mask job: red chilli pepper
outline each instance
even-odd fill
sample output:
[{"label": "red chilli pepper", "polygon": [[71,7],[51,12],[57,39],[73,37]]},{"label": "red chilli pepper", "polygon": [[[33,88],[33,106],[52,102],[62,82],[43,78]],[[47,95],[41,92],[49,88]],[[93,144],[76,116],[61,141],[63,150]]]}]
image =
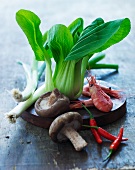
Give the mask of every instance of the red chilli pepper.
[{"label": "red chilli pepper", "polygon": [[[115,136],[108,132],[102,128],[97,126],[86,126],[88,127],[96,129],[98,133],[99,134],[103,137],[111,141],[115,141],[117,138],[117,136]],[[129,139],[127,138],[122,138],[122,141],[126,141]]]},{"label": "red chilli pepper", "polygon": [[109,159],[113,152],[117,150],[122,140],[123,133],[124,129],[125,128],[121,127],[120,131],[116,139],[110,146],[109,153],[105,159],[102,161],[107,161],[105,160]]},{"label": "red chilli pepper", "polygon": [[[91,127],[91,131],[97,143],[101,144],[102,142],[102,140],[99,134],[96,129],[92,128]],[[97,126],[97,124],[91,112],[83,105],[83,106],[89,114],[90,116],[89,125],[92,126]]]},{"label": "red chilli pepper", "polygon": [[[98,127],[97,130],[100,135],[109,140],[114,141],[117,139],[117,136],[115,136],[105,130],[100,127]],[[127,138],[122,138],[122,141],[126,141],[129,139]]]},{"label": "red chilli pepper", "polygon": [[[93,135],[94,136],[97,143],[101,144],[102,142],[102,140],[97,130],[93,128],[91,128],[91,131]],[[91,125],[89,126],[97,126],[97,124],[94,118],[90,118],[89,124]]]}]

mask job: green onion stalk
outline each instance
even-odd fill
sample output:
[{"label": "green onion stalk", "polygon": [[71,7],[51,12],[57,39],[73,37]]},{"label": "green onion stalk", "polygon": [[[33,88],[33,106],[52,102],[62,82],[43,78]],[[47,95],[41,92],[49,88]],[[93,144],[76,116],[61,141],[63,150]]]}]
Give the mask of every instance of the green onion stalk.
[{"label": "green onion stalk", "polygon": [[30,66],[24,63],[19,61],[18,64],[19,64],[23,66],[26,77],[26,82],[27,80],[26,84],[27,84],[24,90],[24,91],[21,92],[19,89],[12,89],[11,93],[14,99],[18,102],[22,102],[28,99],[33,93],[37,87],[38,79],[38,72],[37,68],[38,64],[38,62],[33,56],[33,62],[31,68],[30,67]]}]

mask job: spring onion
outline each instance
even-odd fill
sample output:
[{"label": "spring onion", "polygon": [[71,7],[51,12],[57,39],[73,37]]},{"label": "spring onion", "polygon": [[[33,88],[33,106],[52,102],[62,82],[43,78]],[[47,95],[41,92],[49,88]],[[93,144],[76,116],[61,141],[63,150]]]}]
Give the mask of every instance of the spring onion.
[{"label": "spring onion", "polygon": [[94,55],[89,59],[87,67],[87,70],[94,69],[102,69],[100,68],[109,69],[115,69],[117,72],[119,67],[118,64],[112,64],[98,63],[99,61],[105,58],[105,53],[101,52],[99,53],[95,55]]},{"label": "spring onion", "polygon": [[11,93],[13,97],[17,102],[21,102],[26,100],[32,95],[36,88],[38,83],[38,74],[37,69],[38,61],[34,59],[33,58],[32,68],[30,68],[30,66],[24,63],[19,61],[18,64],[22,65],[24,69],[24,71],[26,75],[27,84],[24,90],[23,92],[22,90],[22,92],[17,89],[12,89]]}]

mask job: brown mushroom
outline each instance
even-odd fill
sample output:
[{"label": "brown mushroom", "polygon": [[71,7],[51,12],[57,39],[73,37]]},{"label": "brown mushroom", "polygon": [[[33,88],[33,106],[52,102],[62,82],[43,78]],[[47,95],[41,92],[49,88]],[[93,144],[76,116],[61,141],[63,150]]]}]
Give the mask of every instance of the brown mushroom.
[{"label": "brown mushroom", "polygon": [[81,115],[77,112],[68,112],[66,113],[61,115],[56,118],[52,123],[49,129],[49,134],[51,138],[54,142],[60,142],[64,141],[68,139],[72,142],[73,145],[77,152],[78,151],[82,150],[85,146],[86,148],[87,144],[85,140],[81,137],[77,131],[78,130],[81,128],[83,121]]},{"label": "brown mushroom", "polygon": [[44,94],[36,101],[35,106],[35,110],[37,114],[43,117],[54,117],[60,114],[65,112],[65,111],[69,110],[69,104],[70,102],[68,98],[62,94],[60,92],[58,89],[54,89],[52,92],[48,92]]}]

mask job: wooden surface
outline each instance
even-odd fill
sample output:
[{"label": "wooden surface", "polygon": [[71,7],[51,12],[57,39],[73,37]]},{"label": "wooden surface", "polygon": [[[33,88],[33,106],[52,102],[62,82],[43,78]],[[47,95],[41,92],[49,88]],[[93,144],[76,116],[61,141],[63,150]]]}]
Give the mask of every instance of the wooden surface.
[{"label": "wooden surface", "polygon": [[[69,170],[73,169],[77,170],[102,169],[135,169],[135,122],[135,76],[134,72],[135,54],[135,1],[133,0],[124,1],[120,0],[106,0],[102,1],[98,0],[92,1],[87,0],[81,1],[73,0],[75,1],[68,0],[64,1],[60,0],[52,0],[48,1],[40,0],[23,1],[13,0],[10,2],[7,0],[1,0],[0,3],[0,170],[55,170]],[[123,125],[125,129],[124,134],[125,137],[129,138],[128,142],[122,144],[116,153],[112,157],[110,161],[106,163],[101,162],[107,154],[110,143],[105,139],[102,145],[98,145],[95,141],[89,130],[81,131],[81,134],[88,143],[87,148],[81,152],[76,152],[70,142],[68,142],[61,144],[57,144],[51,141],[48,135],[48,130],[37,127],[28,123],[20,118],[15,125],[9,124],[4,117],[4,113],[12,109],[16,104],[12,99],[8,91],[15,87],[22,89],[25,87],[25,79],[22,68],[16,64],[17,59],[25,62],[30,63],[31,59],[30,58],[33,54],[24,35],[16,23],[15,18],[15,12],[22,8],[32,10],[41,18],[42,22],[41,31],[45,30],[54,24],[59,23],[63,23],[67,25],[77,17],[83,17],[86,25],[97,17],[102,17],[107,21],[125,17],[129,17],[132,23],[132,27],[130,35],[120,43],[110,48],[106,52],[107,56],[104,62],[113,63],[118,63],[120,67],[118,73],[111,70],[93,70],[92,73],[96,75],[98,79],[101,79],[117,85],[127,93],[127,101],[126,105],[127,109],[127,113],[122,118],[115,122],[103,127],[114,135],[117,135],[120,128]]]},{"label": "wooden surface", "polygon": [[[111,97],[112,103],[113,103],[113,107],[112,107],[111,111],[107,112],[103,112],[94,107],[90,107],[88,108],[92,114],[98,125],[98,126],[102,126],[110,124],[124,116],[126,112],[126,96],[124,92],[120,92],[118,93],[122,96],[119,99]],[[21,114],[21,117],[28,122],[36,126],[44,128],[49,128],[52,122],[56,117],[50,118],[40,116],[36,113],[35,109],[34,104],[25,111]],[[83,108],[79,109],[67,110],[64,112],[72,111],[76,111],[80,113],[82,117],[84,126],[85,125],[89,125],[89,119],[90,117],[88,112]],[[110,86],[112,89],[119,90],[121,89],[119,87],[105,81],[99,80],[101,85],[105,86],[109,88]],[[89,98],[82,95],[79,98],[79,100],[88,100]],[[84,129],[84,127],[81,128]],[[97,82],[98,84],[98,81]]]}]

